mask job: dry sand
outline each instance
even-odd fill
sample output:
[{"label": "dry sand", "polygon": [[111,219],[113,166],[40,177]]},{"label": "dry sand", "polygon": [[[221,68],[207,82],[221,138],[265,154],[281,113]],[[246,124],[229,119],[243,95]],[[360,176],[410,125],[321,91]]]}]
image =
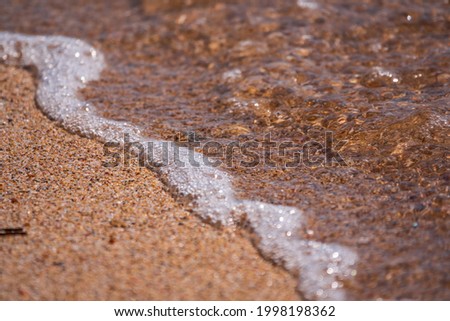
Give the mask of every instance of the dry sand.
[{"label": "dry sand", "polygon": [[164,189],[163,185],[151,171],[137,166],[110,168],[102,167],[103,147],[100,143],[71,134],[58,127],[43,115],[34,103],[35,85],[32,74],[24,70],[0,65],[0,165],[1,169],[0,192],[0,227],[24,227],[26,235],[0,236],[0,300],[175,300],[179,299],[202,300],[254,299],[263,300],[285,300],[298,299],[294,278],[281,269],[262,259],[247,239],[237,231],[213,228],[182,209]]}]

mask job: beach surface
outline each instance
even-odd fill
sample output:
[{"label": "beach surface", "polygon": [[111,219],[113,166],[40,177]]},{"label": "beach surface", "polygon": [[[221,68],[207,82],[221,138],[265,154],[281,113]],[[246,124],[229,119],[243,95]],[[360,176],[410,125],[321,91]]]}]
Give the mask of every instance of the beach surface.
[{"label": "beach surface", "polygon": [[[255,166],[240,166],[246,155],[238,154],[229,165],[223,154],[215,158],[222,161],[221,169],[230,176],[238,199],[294,207],[304,214],[306,224],[288,233],[297,239],[343,246],[358,254],[357,268],[350,279],[327,284],[344,290],[350,300],[450,300],[449,144],[448,140],[450,63],[448,1],[405,0],[392,2],[370,1],[296,1],[284,0],[262,1],[77,1],[9,1],[0,17],[0,31],[32,35],[61,35],[83,40],[104,54],[106,66],[98,80],[90,82],[79,93],[79,98],[91,105],[99,116],[140,127],[147,137],[185,144],[215,142],[223,145],[258,143],[254,151],[260,160]],[[300,299],[302,294],[294,291],[302,275],[291,274],[262,258],[251,242],[259,239],[240,227],[226,228],[208,225],[176,201],[153,172],[132,162],[131,166],[104,167],[103,144],[68,133],[46,117],[34,103],[37,80],[34,68],[22,69],[0,65],[1,159],[0,228],[23,227],[26,235],[0,236],[0,299]],[[291,144],[289,148],[274,151],[269,165],[263,145],[268,134],[274,145]],[[306,154],[317,161],[300,162],[288,167],[285,162]],[[330,154],[335,162],[325,161]],[[198,146],[196,151],[209,154]]]}]

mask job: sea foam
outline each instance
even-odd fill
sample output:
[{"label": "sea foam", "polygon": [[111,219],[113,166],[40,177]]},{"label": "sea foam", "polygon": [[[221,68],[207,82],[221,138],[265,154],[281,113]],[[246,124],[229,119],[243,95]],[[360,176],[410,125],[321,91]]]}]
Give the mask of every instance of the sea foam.
[{"label": "sea foam", "polygon": [[[235,197],[231,178],[227,173],[216,168],[204,165],[194,167],[189,160],[191,152],[186,148],[181,147],[177,149],[182,166],[172,157],[165,166],[151,168],[160,174],[163,181],[175,192],[179,199],[189,203],[195,213],[208,222],[227,226],[243,222],[257,237],[255,244],[264,256],[283,266],[298,278],[298,289],[306,299],[325,299],[340,300],[346,298],[342,281],[355,275],[356,253],[347,247],[335,244],[328,244],[302,239],[299,235],[299,230],[306,225],[304,212],[296,208],[248,200],[240,200]],[[105,142],[115,142],[123,145],[123,137],[127,134],[132,142],[139,142],[148,147],[148,141],[153,144],[153,160],[160,163],[163,159],[163,150],[166,145],[170,147],[169,155],[174,155],[173,144],[169,144],[143,136],[140,128],[129,123],[105,119],[97,115],[93,106],[78,98],[78,92],[90,81],[99,79],[101,71],[105,68],[105,60],[102,53],[82,40],[59,36],[30,36],[5,32],[0,32],[0,61],[8,65],[21,66],[34,66],[38,72],[38,84],[36,99],[39,106],[47,116],[69,131]],[[201,164],[202,154],[194,152],[193,157]]]}]

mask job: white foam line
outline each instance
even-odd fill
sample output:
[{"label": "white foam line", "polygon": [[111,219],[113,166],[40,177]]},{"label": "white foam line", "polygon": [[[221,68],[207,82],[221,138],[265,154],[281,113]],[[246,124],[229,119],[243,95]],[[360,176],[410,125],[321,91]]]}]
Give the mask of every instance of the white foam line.
[{"label": "white foam line", "polygon": [[[304,213],[296,208],[245,200],[236,199],[231,180],[228,174],[216,168],[207,166],[195,167],[188,161],[188,148],[180,148],[180,160],[186,163],[184,167],[180,166],[171,158],[168,165],[157,169],[166,183],[177,191],[177,195],[182,196],[190,202],[195,213],[214,224],[232,225],[243,220],[258,237],[257,246],[263,255],[280,264],[299,278],[298,289],[308,299],[329,299],[338,300],[345,299],[345,293],[341,281],[355,274],[354,266],[357,259],[355,252],[344,246],[305,240],[298,236],[298,231],[304,224]],[[80,40],[61,36],[30,36],[4,32],[0,32],[0,59],[6,64],[18,66],[35,66],[38,71],[37,103],[48,116],[70,131],[105,142],[114,142],[121,143],[125,134],[130,135],[130,141],[141,142],[152,142],[155,148],[154,155],[156,161],[161,161],[163,156],[163,142],[144,137],[139,128],[127,123],[105,119],[95,114],[93,107],[78,98],[77,92],[86,86],[87,82],[98,79],[105,65],[103,55],[88,44]],[[196,152],[194,156],[201,165],[202,154]],[[172,149],[168,155],[174,155]]]}]

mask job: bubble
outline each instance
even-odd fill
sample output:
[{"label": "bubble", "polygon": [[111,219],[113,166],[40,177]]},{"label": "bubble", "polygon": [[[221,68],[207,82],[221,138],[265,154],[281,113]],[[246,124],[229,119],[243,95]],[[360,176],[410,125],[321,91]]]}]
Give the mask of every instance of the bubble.
[{"label": "bubble", "polygon": [[312,0],[297,0],[297,5],[302,8],[310,9],[311,10],[315,10],[319,8],[319,6],[317,2]]}]

